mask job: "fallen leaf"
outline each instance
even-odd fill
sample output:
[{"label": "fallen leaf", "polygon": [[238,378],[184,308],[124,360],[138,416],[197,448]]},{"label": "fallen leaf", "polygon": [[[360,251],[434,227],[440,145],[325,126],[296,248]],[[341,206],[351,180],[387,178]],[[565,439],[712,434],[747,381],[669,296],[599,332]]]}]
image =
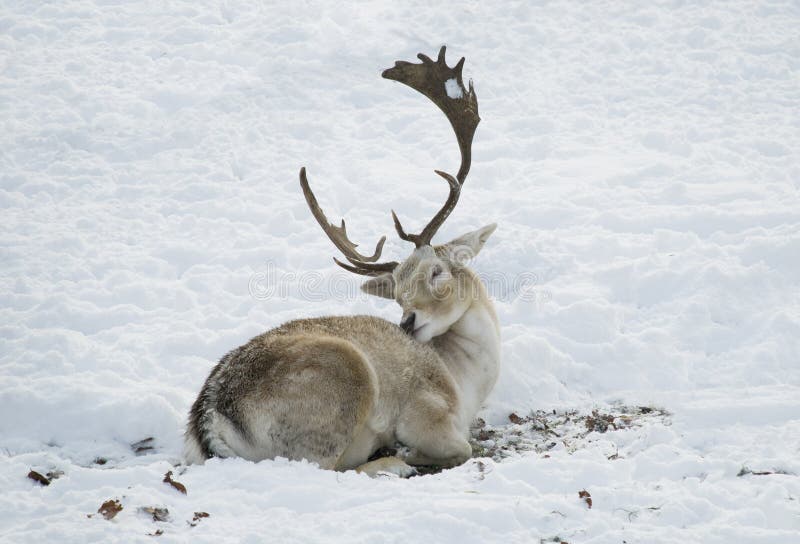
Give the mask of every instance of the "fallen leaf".
[{"label": "fallen leaf", "polygon": [[613,426],[614,417],[607,414],[600,414],[597,410],[593,410],[591,415],[586,417],[585,424],[588,432],[597,431],[595,432],[603,433],[607,432],[609,425]]},{"label": "fallen leaf", "polygon": [[578,492],[579,498],[583,499],[586,503],[587,504],[589,509],[591,509],[593,504],[591,496],[589,492],[584,489]]},{"label": "fallen leaf", "polygon": [[164,477],[163,482],[167,483],[177,490],[183,494],[187,494],[187,490],[185,486],[179,482],[172,479],[172,471],[168,471]]},{"label": "fallen leaf", "polygon": [[169,513],[168,509],[164,507],[159,507],[145,506],[139,508],[139,511],[147,514],[152,516],[153,521],[159,521],[163,522],[169,520]]},{"label": "fallen leaf", "polygon": [[763,476],[768,475],[794,475],[794,473],[784,470],[780,469],[766,470],[751,470],[748,466],[743,466],[737,475],[739,477],[747,475]]},{"label": "fallen leaf", "polygon": [[142,455],[149,451],[154,449],[154,437],[148,437],[133,443],[132,442],[131,447],[136,455]]},{"label": "fallen leaf", "polygon": [[110,520],[114,518],[123,508],[121,504],[118,500],[114,499],[109,499],[102,504],[98,510],[98,511],[106,520]]},{"label": "fallen leaf", "polygon": [[147,533],[147,536],[160,536],[163,534],[163,530],[161,529],[157,529],[155,532],[151,533]]},{"label": "fallen leaf", "polygon": [[515,424],[520,424],[524,423],[524,419],[519,416],[515,413],[511,413],[508,417],[511,422]]},{"label": "fallen leaf", "polygon": [[187,522],[191,527],[195,527],[201,519],[211,517],[209,516],[211,515],[206,512],[194,512],[194,514],[191,522]]},{"label": "fallen leaf", "polygon": [[31,469],[27,476],[28,478],[33,480],[39,483],[44,486],[50,486],[51,480],[39,473]]}]

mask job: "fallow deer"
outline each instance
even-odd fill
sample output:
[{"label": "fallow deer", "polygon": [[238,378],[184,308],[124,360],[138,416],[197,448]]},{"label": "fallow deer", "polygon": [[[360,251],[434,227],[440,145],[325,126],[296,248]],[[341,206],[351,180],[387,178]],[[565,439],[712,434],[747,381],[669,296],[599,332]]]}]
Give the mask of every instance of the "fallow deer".
[{"label": "fallow deer", "polygon": [[[462,160],[456,176],[436,170],[449,184],[449,195],[444,205],[418,234],[405,232],[395,212],[391,211],[398,236],[416,247],[403,262],[379,262],[386,236],[380,239],[372,256],[359,253],[347,234],[344,220],[339,227],[328,221],[310,188],[304,167],[300,171],[300,184],[311,213],[347,262],[334,261],[349,272],[372,277],[361,286],[365,293],[396,300],[403,310],[400,326],[374,316],[337,316],[291,321],[260,335],[225,355],[210,374],[191,410],[185,441],[184,459],[188,463],[201,463],[211,456],[236,456],[255,461],[278,457],[315,462],[323,469],[345,470],[354,468],[372,475],[382,471],[407,476],[414,472],[413,465],[456,466],[470,458],[469,427],[498,378],[500,351],[499,323],[493,306],[478,276],[466,266],[466,257],[476,256],[496,227],[494,223],[441,245],[432,245],[432,238],[455,207],[470,168],[472,139],[480,119],[472,81],[466,89],[462,79],[463,57],[453,68],[447,66],[443,46],[436,61],[419,53],[420,64],[398,61],[381,76],[407,85],[428,97],[445,113],[455,132]],[[378,449],[404,444],[405,458],[385,457],[367,462]]]}]

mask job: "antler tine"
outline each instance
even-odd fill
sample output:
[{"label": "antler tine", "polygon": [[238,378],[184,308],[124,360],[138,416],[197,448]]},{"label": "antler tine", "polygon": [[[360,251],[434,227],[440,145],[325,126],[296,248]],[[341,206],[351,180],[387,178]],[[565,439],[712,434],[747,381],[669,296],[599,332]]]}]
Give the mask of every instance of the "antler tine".
[{"label": "antler tine", "polygon": [[380,258],[386,237],[381,237],[372,256],[361,255],[356,249],[358,245],[349,240],[347,235],[345,221],[341,219],[341,226],[338,227],[328,221],[309,185],[306,174],[306,169],[302,166],[299,176],[305,199],[313,215],[327,236],[352,265],[348,265],[334,258],[337,264],[348,271],[360,274],[373,276],[385,272],[390,272],[399,264],[395,261],[382,263],[375,262]]},{"label": "antler tine", "polygon": [[410,234],[405,232],[396,215],[392,212],[396,230],[401,239],[414,242],[417,247],[430,244],[432,238],[457,204],[461,188],[469,172],[471,164],[471,145],[479,120],[477,98],[471,80],[468,91],[463,84],[462,73],[465,58],[461,58],[453,68],[448,67],[445,60],[446,47],[442,45],[436,61],[421,53],[417,56],[423,63],[415,64],[404,61],[397,61],[394,67],[384,71],[382,76],[405,84],[423,94],[436,104],[446,115],[456,135],[461,157],[460,169],[455,177],[437,170],[436,173],[443,177],[450,184],[450,193],[444,205],[419,234]]},{"label": "antler tine", "polygon": [[447,180],[450,186],[450,192],[447,201],[423,230],[420,234],[411,234],[405,232],[394,210],[391,211],[395,228],[399,237],[403,240],[413,242],[418,247],[429,244],[433,236],[444,221],[456,206],[460,195],[461,185],[454,177],[449,174],[435,169],[435,173]]},{"label": "antler tine", "polygon": [[370,276],[374,276],[393,271],[399,263],[393,261],[385,263],[361,263],[357,265],[349,265],[340,261],[334,257],[333,259],[336,264],[347,271],[362,275]]}]

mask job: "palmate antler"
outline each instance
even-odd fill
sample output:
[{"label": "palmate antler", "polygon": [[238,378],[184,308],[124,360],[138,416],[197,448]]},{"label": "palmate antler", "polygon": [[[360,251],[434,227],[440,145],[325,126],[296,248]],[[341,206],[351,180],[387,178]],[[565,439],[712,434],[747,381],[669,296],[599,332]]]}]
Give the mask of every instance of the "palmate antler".
[{"label": "palmate antler", "polygon": [[397,232],[401,239],[413,242],[418,247],[429,245],[434,235],[455,207],[459,198],[461,188],[468,174],[471,164],[471,148],[473,137],[479,121],[477,98],[471,80],[467,92],[462,79],[462,71],[465,60],[463,56],[453,68],[448,67],[445,61],[446,46],[442,46],[435,62],[422,53],[417,55],[423,64],[414,64],[403,61],[397,61],[394,67],[384,71],[382,76],[405,84],[425,95],[443,111],[450,122],[456,135],[461,155],[461,165],[455,178],[444,172],[435,169],[436,173],[449,182],[450,192],[446,202],[443,206],[419,234],[406,234],[393,210],[392,214]]},{"label": "palmate antler", "polygon": [[[419,234],[406,233],[393,210],[392,215],[397,233],[401,239],[413,242],[416,247],[430,245],[432,238],[456,206],[460,195],[460,191],[470,169],[472,140],[479,121],[477,98],[471,80],[467,91],[462,80],[462,71],[465,59],[461,58],[453,68],[448,67],[445,61],[446,46],[441,47],[436,61],[421,53],[417,56],[423,63],[415,64],[403,61],[396,61],[395,66],[384,71],[382,76],[405,84],[428,97],[445,113],[456,135],[461,155],[461,164],[456,177],[438,170],[434,171],[448,182],[450,189],[446,202]],[[300,181],[307,204],[325,233],[351,264],[346,264],[334,258],[335,262],[344,269],[359,274],[372,276],[391,271],[397,266],[397,262],[378,263],[386,237],[380,239],[372,256],[365,256],[356,251],[356,246],[347,236],[344,219],[339,227],[328,222],[308,184],[304,166],[300,172]]]}]

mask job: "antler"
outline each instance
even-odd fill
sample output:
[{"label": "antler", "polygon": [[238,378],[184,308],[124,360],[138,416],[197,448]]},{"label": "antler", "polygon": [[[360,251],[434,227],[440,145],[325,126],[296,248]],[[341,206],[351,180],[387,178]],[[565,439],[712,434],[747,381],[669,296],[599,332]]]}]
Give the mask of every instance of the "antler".
[{"label": "antler", "polygon": [[345,221],[341,219],[341,226],[337,227],[329,221],[320,207],[316,198],[311,190],[307,180],[305,166],[300,169],[300,183],[307,203],[313,215],[328,237],[352,265],[345,264],[334,257],[334,261],[340,266],[348,271],[363,275],[374,276],[384,272],[390,272],[399,264],[395,261],[382,263],[376,262],[380,257],[386,237],[381,237],[372,256],[361,255],[356,249],[357,245],[350,240],[347,235]]},{"label": "antler", "polygon": [[[415,243],[416,247],[429,245],[434,235],[456,206],[463,184],[471,167],[471,147],[474,134],[479,121],[477,97],[471,80],[468,91],[464,86],[461,73],[465,60],[463,56],[453,68],[448,67],[445,61],[446,46],[442,46],[435,62],[421,52],[418,56],[423,64],[414,64],[398,60],[393,67],[384,71],[382,76],[405,84],[428,97],[445,113],[456,135],[461,155],[461,164],[456,177],[439,170],[434,171],[448,182],[450,189],[447,201],[419,234],[406,233],[394,211],[392,215],[396,230],[401,239]],[[338,227],[328,221],[309,186],[304,166],[300,171],[300,183],[307,203],[318,223],[329,238],[342,253],[350,264],[334,259],[337,264],[348,271],[363,275],[375,276],[395,269],[399,265],[395,261],[378,263],[386,237],[381,237],[372,256],[361,255],[356,249],[357,245],[347,238],[345,221]]]},{"label": "antler", "polygon": [[414,64],[403,61],[396,61],[395,66],[384,71],[382,76],[405,84],[425,95],[445,113],[456,135],[461,155],[461,165],[455,178],[447,173],[438,170],[434,171],[448,182],[450,189],[447,201],[419,234],[406,233],[393,210],[392,214],[396,230],[401,239],[415,243],[416,247],[429,245],[434,235],[456,206],[460,195],[460,191],[470,169],[471,163],[471,147],[474,134],[479,121],[477,97],[471,80],[468,92],[463,84],[462,73],[465,58],[461,58],[453,68],[448,67],[445,61],[446,46],[442,46],[435,62],[424,54],[417,54],[422,64]]}]

